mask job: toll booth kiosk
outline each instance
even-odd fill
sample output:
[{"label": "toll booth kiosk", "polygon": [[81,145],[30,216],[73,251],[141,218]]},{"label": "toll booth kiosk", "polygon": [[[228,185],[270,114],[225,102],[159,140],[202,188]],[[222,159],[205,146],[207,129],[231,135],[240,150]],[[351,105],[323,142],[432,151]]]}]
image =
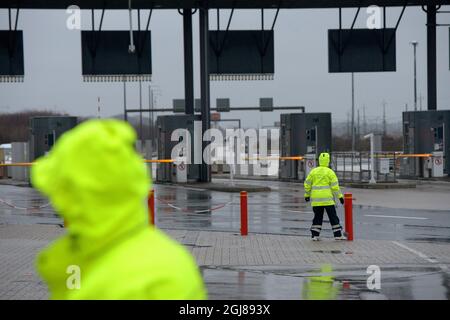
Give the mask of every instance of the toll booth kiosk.
[{"label": "toll booth kiosk", "polygon": [[[331,129],[331,113],[293,113],[289,114],[281,114],[280,119],[280,153],[281,157],[294,156],[303,156],[308,160],[303,161],[295,160],[280,160],[279,169],[279,178],[287,180],[302,180],[306,178],[306,173],[311,167],[316,165],[315,160],[320,153],[325,151],[330,152],[332,140]],[[308,169],[306,166],[309,164]]]},{"label": "toll booth kiosk", "polygon": [[406,177],[440,177],[449,175],[450,171],[450,160],[448,156],[450,152],[450,110],[432,110],[428,111],[417,111],[403,112],[404,154],[432,154],[432,157],[420,157],[402,158],[400,166],[400,175]]},{"label": "toll booth kiosk", "polygon": [[[172,115],[158,116],[156,123],[157,129],[157,141],[158,159],[171,159],[176,160],[172,163],[158,163],[156,179],[159,182],[171,182],[175,183],[196,182],[200,180],[200,164],[195,164],[195,152],[200,153],[200,157],[202,156],[201,141],[202,137],[201,130],[201,115],[188,115],[180,114],[178,115]],[[190,139],[190,150],[183,148],[179,148],[181,142],[185,141],[187,147],[189,144],[186,139]],[[175,133],[176,129],[188,129],[184,132],[189,134],[189,138],[184,135],[181,130]],[[172,134],[178,138],[172,142]],[[172,155],[172,151],[177,154]]]}]

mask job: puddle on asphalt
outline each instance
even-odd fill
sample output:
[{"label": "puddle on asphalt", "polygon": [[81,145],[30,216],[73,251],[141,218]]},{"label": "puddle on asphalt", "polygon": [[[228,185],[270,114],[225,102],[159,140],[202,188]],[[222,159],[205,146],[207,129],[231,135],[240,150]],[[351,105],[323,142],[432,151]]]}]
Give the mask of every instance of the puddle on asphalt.
[{"label": "puddle on asphalt", "polygon": [[419,267],[402,269],[398,268],[393,268],[386,272],[382,271],[381,286],[379,290],[371,290],[367,288],[365,269],[361,267],[356,274],[355,269],[341,270],[334,273],[322,274],[315,270],[299,273],[294,277],[292,268],[286,275],[279,270],[275,272],[224,269],[203,267],[201,271],[209,293],[209,298],[221,300],[234,299],[257,299],[316,300],[395,299],[401,300],[428,299],[446,300],[450,299],[450,277],[448,273],[438,272],[434,269],[418,273]]},{"label": "puddle on asphalt", "polygon": [[353,254],[353,252],[344,251],[338,250],[312,250],[312,252],[317,253],[335,254]]}]

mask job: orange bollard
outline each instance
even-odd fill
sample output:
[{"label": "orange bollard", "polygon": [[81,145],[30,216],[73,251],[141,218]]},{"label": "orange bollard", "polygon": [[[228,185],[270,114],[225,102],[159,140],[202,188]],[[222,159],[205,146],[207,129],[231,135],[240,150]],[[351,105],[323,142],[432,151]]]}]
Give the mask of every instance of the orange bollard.
[{"label": "orange bollard", "polygon": [[155,225],[155,204],[154,195],[154,191],[152,188],[149,193],[148,200],[148,208],[149,218],[149,222],[151,225]]},{"label": "orange bollard", "polygon": [[353,207],[352,202],[353,198],[351,193],[345,193],[344,196],[345,217],[345,231],[347,234],[347,240],[349,241],[353,241],[353,224],[352,211]]},{"label": "orange bollard", "polygon": [[241,191],[240,194],[240,199],[241,219],[241,235],[243,236],[247,236],[248,234],[248,215],[247,196],[247,192],[245,191]]}]

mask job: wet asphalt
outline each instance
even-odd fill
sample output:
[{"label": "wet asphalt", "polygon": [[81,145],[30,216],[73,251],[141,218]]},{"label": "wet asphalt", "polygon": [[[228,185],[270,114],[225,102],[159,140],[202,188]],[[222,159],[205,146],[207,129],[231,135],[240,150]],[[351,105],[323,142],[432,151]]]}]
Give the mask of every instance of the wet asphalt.
[{"label": "wet asphalt", "polygon": [[[240,231],[240,199],[238,194],[233,193],[213,192],[208,190],[181,188],[177,186],[163,185],[155,185],[157,220],[158,225],[164,228],[199,229],[217,231]],[[358,205],[355,201],[353,210],[354,234],[355,239],[399,240],[450,243],[450,211],[395,209]],[[273,192],[253,193],[248,195],[249,232],[283,234],[309,236],[313,214],[311,206],[303,200],[303,189],[300,185],[276,182],[264,182],[272,188]],[[325,214],[322,235],[324,237],[332,237],[331,228]],[[339,203],[336,207],[342,225],[344,225],[344,208]]]},{"label": "wet asphalt", "polygon": [[[450,299],[450,274],[435,266],[426,265],[402,266],[383,266],[383,281],[381,290],[368,290],[366,284],[366,266],[334,266],[333,279],[331,286],[332,295],[324,295],[322,289],[314,289],[311,283],[311,275],[317,274],[320,270],[303,267],[253,268],[202,268],[202,273],[211,299],[308,299],[320,297],[330,299]],[[217,192],[194,188],[187,188],[170,185],[155,185],[156,211],[156,223],[160,228],[240,232],[240,203],[238,194]],[[354,221],[355,239],[370,239],[414,241],[434,243],[450,243],[450,211],[391,209],[358,205],[355,201],[354,208]],[[252,183],[269,185],[273,191],[269,192],[249,194],[248,202],[249,218],[249,232],[308,236],[313,214],[310,205],[304,202],[302,186],[280,182],[266,182],[256,181]],[[33,189],[29,188],[0,185],[0,224],[62,224],[46,199]],[[322,237],[332,237],[331,228],[325,217]],[[342,206],[338,205],[336,209],[343,225],[344,210]],[[32,210],[22,210],[32,206]],[[318,294],[314,296],[314,290],[318,290]]]}]

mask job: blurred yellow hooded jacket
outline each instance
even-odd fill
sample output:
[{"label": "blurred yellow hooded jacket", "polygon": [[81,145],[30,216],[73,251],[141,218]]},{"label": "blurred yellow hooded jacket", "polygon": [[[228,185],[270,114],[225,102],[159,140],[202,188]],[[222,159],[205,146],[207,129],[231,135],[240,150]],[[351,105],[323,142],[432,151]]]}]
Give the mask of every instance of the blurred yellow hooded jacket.
[{"label": "blurred yellow hooded jacket", "polygon": [[[47,284],[52,299],[206,299],[206,293],[200,273],[193,258],[185,248],[154,227],[149,226],[146,199],[151,185],[151,181],[142,158],[134,151],[135,132],[126,122],[111,120],[88,120],[61,136],[48,155],[37,160],[30,171],[33,186],[49,197],[54,208],[68,224],[67,233],[52,243],[38,255],[36,263],[38,271]],[[78,269],[80,273],[79,289],[73,285],[71,278]]]}]

